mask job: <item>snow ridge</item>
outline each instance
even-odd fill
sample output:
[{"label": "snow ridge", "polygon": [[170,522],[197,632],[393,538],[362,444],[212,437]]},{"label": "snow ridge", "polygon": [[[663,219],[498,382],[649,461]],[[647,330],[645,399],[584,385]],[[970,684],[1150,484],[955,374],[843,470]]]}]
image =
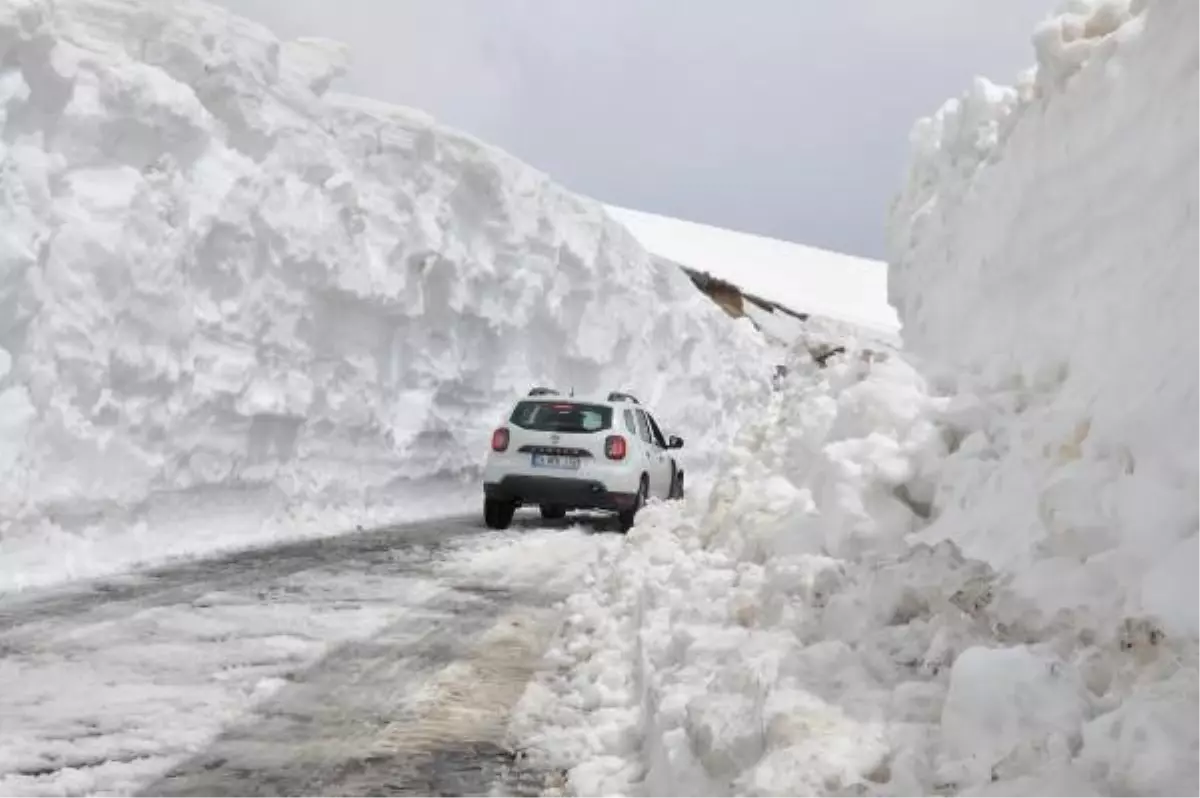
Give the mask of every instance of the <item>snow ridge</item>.
[{"label": "snow ridge", "polygon": [[418,514],[476,508],[444,504],[474,473],[503,404],[533,384],[554,384],[584,392],[626,389],[653,403],[671,429],[685,436],[697,468],[733,434],[728,409],[762,394],[769,376],[760,336],[728,322],[678,271],[654,267],[637,242],[596,204],[573,195],[504,153],[436,124],[419,112],[323,93],[344,66],[344,50],[320,39],[281,44],[265,29],[201,2],[144,3],[133,0],[21,0],[0,5],[0,479],[0,589],[123,567],[143,560],[285,535],[328,532]]}]

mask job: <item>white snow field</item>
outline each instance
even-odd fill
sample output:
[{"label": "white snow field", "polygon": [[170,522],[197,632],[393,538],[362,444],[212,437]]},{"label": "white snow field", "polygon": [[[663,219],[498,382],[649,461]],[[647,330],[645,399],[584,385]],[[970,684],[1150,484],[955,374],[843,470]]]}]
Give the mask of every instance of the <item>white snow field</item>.
[{"label": "white snow field", "polygon": [[850,323],[891,337],[901,325],[888,299],[888,264],[799,244],[609,205],[605,208],[611,216],[626,226],[650,253],[735,284],[743,291],[777,302],[796,311]]},{"label": "white snow field", "polygon": [[472,479],[504,404],[536,383],[596,392],[631,389],[685,439],[695,468],[732,438],[734,409],[765,393],[770,371],[761,336],[729,321],[675,269],[655,267],[638,243],[598,205],[573,195],[504,153],[437,124],[419,112],[324,93],[345,62],[341,47],[319,40],[281,43],[262,27],[194,0],[7,0],[0,13],[0,590],[107,572],[172,557],[431,514],[477,510],[478,490]]},{"label": "white snow field", "polygon": [[869,360],[850,337],[847,354],[818,370],[799,346],[786,388],[743,431],[707,501],[649,508],[621,549],[606,552],[568,604],[566,621],[548,656],[552,668],[524,696],[510,732],[532,759],[566,770],[565,790],[579,794],[776,795],[1177,795],[1198,793],[1197,550],[1198,507],[1197,276],[1198,5],[1190,0],[1072,2],[1036,29],[1036,67],[1011,90],[983,81],[915,127],[909,181],[890,212],[890,295],[898,308],[908,356]]}]

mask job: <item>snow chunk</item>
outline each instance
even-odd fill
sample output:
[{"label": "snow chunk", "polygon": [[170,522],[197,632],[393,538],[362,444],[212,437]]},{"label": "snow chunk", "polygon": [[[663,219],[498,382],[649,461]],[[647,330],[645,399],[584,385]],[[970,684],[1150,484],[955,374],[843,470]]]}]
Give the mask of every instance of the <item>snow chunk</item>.
[{"label": "snow chunk", "polygon": [[1197,689],[1200,674],[1193,668],[1183,668],[1162,682],[1139,685],[1129,699],[1116,709],[1095,719],[1084,728],[1080,762],[1094,779],[1115,785],[1112,793],[1145,794],[1189,794],[1200,791],[1200,776],[1196,767],[1196,753],[1200,745],[1196,712],[1180,712],[1182,702],[1194,709],[1200,702],[1200,693]]},{"label": "snow chunk", "polygon": [[[1078,732],[1088,713],[1089,703],[1082,683],[1063,662],[1038,655],[1026,647],[999,650],[973,646],[958,656],[953,666],[941,718],[944,781],[976,783],[1003,777],[1008,769],[1024,770],[1030,764],[1019,761],[1023,755],[1035,760],[1035,754],[1053,750],[1065,761],[1071,757],[1072,745],[1079,747]],[[961,775],[955,773],[955,765],[962,769]]]},{"label": "snow chunk", "polygon": [[325,94],[332,83],[345,74],[349,64],[350,55],[349,50],[344,44],[331,40],[311,37],[283,43],[281,50],[282,70],[299,80],[318,96]]}]

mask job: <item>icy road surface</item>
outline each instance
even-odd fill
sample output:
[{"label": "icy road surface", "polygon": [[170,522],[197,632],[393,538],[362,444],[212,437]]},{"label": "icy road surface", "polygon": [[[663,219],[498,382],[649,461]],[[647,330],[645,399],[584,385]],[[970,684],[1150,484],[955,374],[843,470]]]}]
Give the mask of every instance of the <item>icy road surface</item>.
[{"label": "icy road surface", "polygon": [[519,518],[507,534],[483,532],[474,516],[257,550],[78,586],[0,597],[0,794],[292,795],[297,794],[539,794],[547,774],[519,772],[501,743],[509,712],[520,696],[558,622],[554,604],[604,547],[621,543],[603,524],[548,528],[533,517]]}]

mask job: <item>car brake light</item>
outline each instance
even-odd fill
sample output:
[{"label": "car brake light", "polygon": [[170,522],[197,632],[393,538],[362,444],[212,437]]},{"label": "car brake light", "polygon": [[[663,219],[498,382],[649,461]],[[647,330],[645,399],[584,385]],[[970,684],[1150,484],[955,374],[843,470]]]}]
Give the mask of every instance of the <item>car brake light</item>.
[{"label": "car brake light", "polygon": [[626,456],[627,450],[626,442],[625,438],[619,435],[611,435],[606,438],[605,447],[605,453],[609,460],[621,460]]},{"label": "car brake light", "polygon": [[504,452],[508,448],[509,442],[509,432],[507,428],[502,427],[494,430],[492,437],[491,444],[492,450],[496,452]]}]

